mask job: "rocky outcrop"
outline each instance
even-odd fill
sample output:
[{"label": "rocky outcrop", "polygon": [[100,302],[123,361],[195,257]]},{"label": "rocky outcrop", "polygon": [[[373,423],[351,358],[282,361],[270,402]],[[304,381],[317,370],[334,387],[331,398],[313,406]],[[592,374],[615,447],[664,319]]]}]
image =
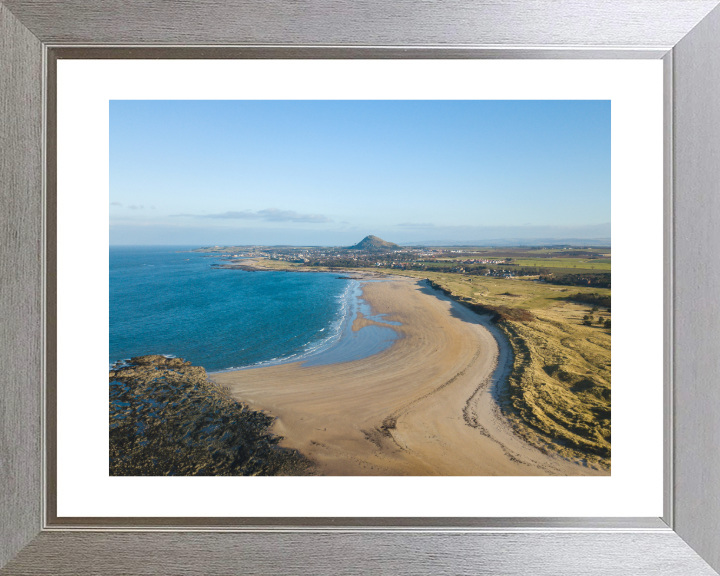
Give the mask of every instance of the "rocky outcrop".
[{"label": "rocky outcrop", "polygon": [[109,371],[110,389],[110,474],[132,476],[189,475],[303,475],[311,472],[312,464],[298,452],[277,446],[282,438],[269,432],[274,417],[251,409],[231,397],[228,390],[208,380],[205,369],[178,358],[150,355],[131,358],[130,363],[117,364]]},{"label": "rocky outcrop", "polygon": [[242,264],[216,264],[211,264],[212,267],[220,269],[228,269],[241,270],[251,272],[267,270],[264,268],[250,265]]}]

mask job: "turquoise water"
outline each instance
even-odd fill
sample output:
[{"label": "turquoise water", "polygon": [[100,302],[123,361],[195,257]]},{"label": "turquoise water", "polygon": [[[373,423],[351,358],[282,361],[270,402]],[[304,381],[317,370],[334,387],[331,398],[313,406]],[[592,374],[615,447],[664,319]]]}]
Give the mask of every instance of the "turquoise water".
[{"label": "turquoise water", "polygon": [[354,333],[349,329],[357,309],[370,316],[372,310],[363,302],[360,282],[337,278],[343,274],[324,273],[252,272],[218,268],[211,265],[222,261],[218,257],[186,251],[195,247],[110,247],[110,326],[109,359],[110,364],[138,355],[163,354],[184,358],[211,371],[217,371],[298,360],[303,360],[309,365],[348,361],[374,354],[389,346],[397,336],[393,330],[378,326],[368,326]]}]

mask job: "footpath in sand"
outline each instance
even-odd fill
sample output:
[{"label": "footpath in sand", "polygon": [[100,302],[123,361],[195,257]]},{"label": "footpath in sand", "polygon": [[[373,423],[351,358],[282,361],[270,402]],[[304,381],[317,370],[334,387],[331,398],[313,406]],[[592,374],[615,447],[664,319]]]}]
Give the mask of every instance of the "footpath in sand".
[{"label": "footpath in sand", "polygon": [[[397,279],[363,284],[363,298],[375,314],[385,314],[383,319],[402,323],[392,327],[401,336],[387,350],[360,360],[317,366],[303,366],[302,362],[213,374],[211,380],[228,387],[237,399],[277,417],[272,432],[285,437],[281,445],[297,449],[317,463],[317,474],[330,475],[591,475],[604,473],[569,462],[557,456],[540,452],[515,435],[500,413],[494,398],[494,387],[510,366],[509,347],[487,318],[475,314],[430,288],[423,280]],[[352,330],[360,330],[374,322],[358,314]]]}]

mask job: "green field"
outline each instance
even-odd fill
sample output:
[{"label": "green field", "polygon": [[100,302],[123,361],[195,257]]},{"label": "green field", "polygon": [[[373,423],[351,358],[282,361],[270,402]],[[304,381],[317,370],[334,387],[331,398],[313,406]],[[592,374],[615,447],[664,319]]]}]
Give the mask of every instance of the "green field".
[{"label": "green field", "polygon": [[576,269],[581,270],[590,270],[605,271],[609,272],[611,268],[610,260],[604,259],[589,259],[561,258],[526,258],[521,259],[513,259],[512,264],[516,264],[517,266],[551,268],[562,268],[570,270]]},{"label": "green field", "polygon": [[[524,251],[528,254],[541,254],[558,253],[562,253],[565,249],[553,248],[543,248],[541,249],[533,249]],[[582,252],[592,253],[599,254],[611,254],[611,247],[601,247],[599,248],[582,248]],[[573,248],[566,251],[581,250]]]}]

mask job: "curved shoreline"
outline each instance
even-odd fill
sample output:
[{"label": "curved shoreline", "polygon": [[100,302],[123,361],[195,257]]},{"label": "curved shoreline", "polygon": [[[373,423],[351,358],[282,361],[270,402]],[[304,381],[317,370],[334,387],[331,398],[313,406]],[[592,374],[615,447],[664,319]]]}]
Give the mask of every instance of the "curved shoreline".
[{"label": "curved shoreline", "polygon": [[[356,275],[342,278],[351,282],[344,294],[340,296],[341,304],[340,317],[331,324],[329,335],[323,340],[314,343],[311,349],[302,351],[286,356],[262,361],[252,364],[209,371],[208,375],[275,366],[293,363],[302,363],[306,366],[313,366],[358,360],[381,352],[390,346],[397,337],[397,333],[389,329],[395,323],[373,316],[363,297],[362,282],[389,281],[371,276]],[[359,326],[375,326],[370,330],[365,330],[358,334]],[[265,271],[280,272],[275,270],[262,270]],[[326,272],[320,272],[326,274],[335,274]]]},{"label": "curved shoreline", "polygon": [[[601,473],[540,451],[516,436],[498,409],[495,389],[504,376],[504,364],[509,361],[509,345],[497,337],[487,317],[482,317],[429,287],[425,282],[396,277],[383,283],[364,283],[364,299],[370,304],[375,317],[401,324],[388,326],[401,336],[383,352],[365,358],[328,365],[306,366],[301,362],[213,374],[213,380],[227,387],[237,399],[277,417],[272,431],[285,437],[281,445],[297,449],[317,463],[319,473],[329,475],[585,475]],[[365,313],[356,320],[355,332],[370,329]]]}]

